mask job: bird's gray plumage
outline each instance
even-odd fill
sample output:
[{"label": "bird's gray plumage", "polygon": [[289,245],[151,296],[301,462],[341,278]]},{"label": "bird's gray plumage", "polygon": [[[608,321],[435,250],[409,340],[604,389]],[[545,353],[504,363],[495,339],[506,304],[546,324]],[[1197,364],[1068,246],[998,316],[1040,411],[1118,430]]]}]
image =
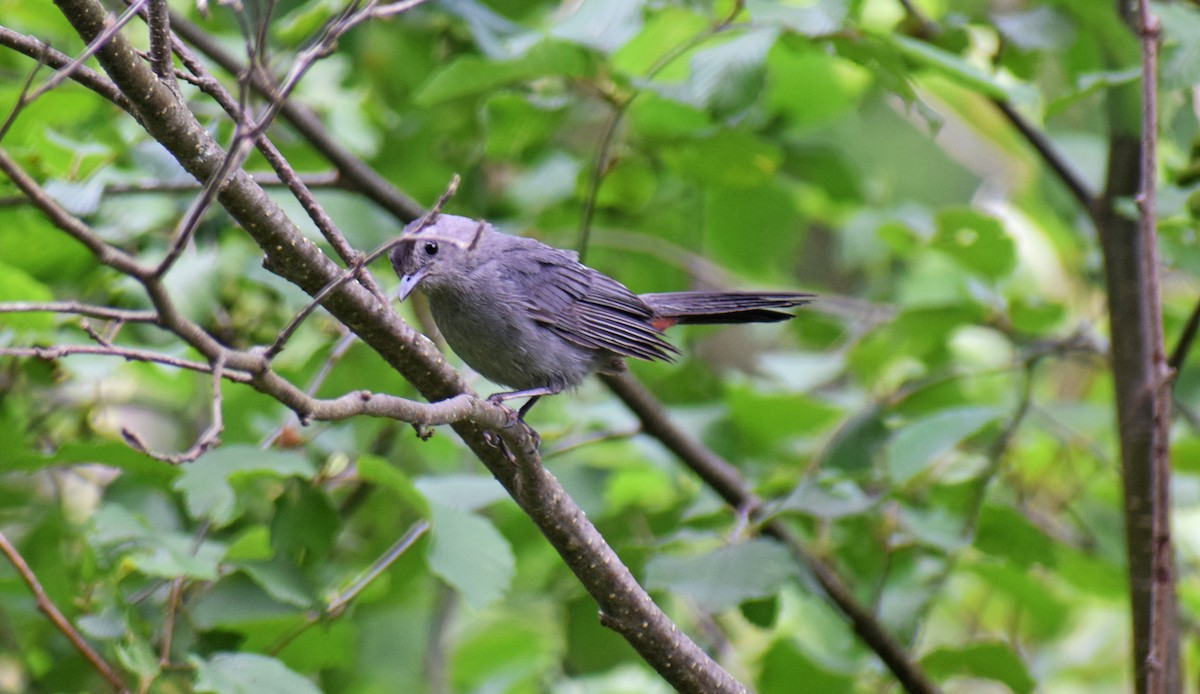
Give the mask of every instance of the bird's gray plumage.
[{"label": "bird's gray plumage", "polygon": [[793,292],[685,292],[637,295],[613,279],[578,262],[577,253],[550,247],[533,239],[502,234],[487,223],[451,215],[440,215],[433,224],[405,229],[405,238],[389,253],[392,264],[401,279],[401,299],[419,285],[428,297],[433,317],[451,348],[468,364],[488,379],[531,395],[550,394],[578,385],[591,371],[614,373],[624,369],[623,357],[671,361],[679,352],[662,337],[662,329],[676,323],[721,323],[778,321],[792,317],[778,310],[808,304],[812,295]]}]

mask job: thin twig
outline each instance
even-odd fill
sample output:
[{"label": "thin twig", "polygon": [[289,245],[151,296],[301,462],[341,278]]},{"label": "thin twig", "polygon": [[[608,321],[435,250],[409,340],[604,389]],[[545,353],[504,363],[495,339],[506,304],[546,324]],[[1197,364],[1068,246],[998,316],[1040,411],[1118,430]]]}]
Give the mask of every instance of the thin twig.
[{"label": "thin twig", "polygon": [[[155,193],[193,193],[202,189],[203,184],[193,181],[165,181],[153,180],[134,183],[113,184],[105,185],[100,196],[106,197]],[[344,188],[336,172],[298,175],[305,187],[312,189],[333,188]],[[263,188],[286,187],[290,184],[280,179],[277,174],[268,172],[255,172],[248,175]],[[0,196],[0,208],[30,205],[30,200],[23,196]]]},{"label": "thin twig", "polygon": [[[112,346],[79,344],[81,345],[59,345],[48,347],[0,347],[0,356],[30,357],[47,360],[53,360],[68,356],[83,355],[110,356],[132,361],[161,364],[167,366],[203,373],[212,373],[212,368],[209,364],[174,357],[149,351]],[[222,372],[225,379],[239,383],[250,383],[252,378],[244,373],[226,371]]]},{"label": "thin twig", "polygon": [[1090,214],[1099,202],[1095,193],[1065,157],[1054,146],[1044,132],[1036,128],[1031,124],[1007,102],[999,99],[992,99],[992,103],[1009,121],[1034,149],[1068,189],[1081,207]]},{"label": "thin twig", "polygon": [[152,451],[137,434],[127,427],[122,427],[121,434],[129,445],[140,452],[161,461],[176,465],[193,462],[210,449],[219,445],[219,437],[223,429],[222,397],[220,388],[224,369],[224,353],[218,355],[211,364],[212,376],[212,391],[210,413],[210,424],[187,451],[179,454],[163,454]]},{"label": "thin twig", "polygon": [[[62,69],[72,64],[72,59],[36,38],[16,32],[6,27],[0,26],[0,44],[45,64],[54,69]],[[70,78],[126,111],[131,108],[129,102],[111,81],[85,66],[78,66],[69,74]]]},{"label": "thin twig", "polygon": [[[1096,194],[1060,151],[1056,149],[1045,133],[1031,124],[1009,103],[1002,99],[992,98],[991,102],[1036,151],[1045,163],[1058,177],[1083,209],[1091,215],[1099,201]],[[941,27],[922,12],[909,0],[898,0],[911,20],[917,24],[917,34],[920,39],[931,40],[941,34]]]},{"label": "thin twig", "polygon": [[[659,441],[733,507],[752,516],[762,507],[762,500],[750,490],[735,467],[677,427],[666,414],[661,404],[631,374],[604,375],[600,378],[630,409],[640,420],[645,432]],[[880,657],[903,687],[912,694],[933,694],[940,691],[919,666],[905,652],[869,609],[859,603],[857,598],[830,567],[808,551],[798,537],[777,517],[763,523],[762,531],[784,543],[798,560],[810,570],[830,599],[849,620],[852,627],[862,640]]]},{"label": "thin twig", "polygon": [[[332,371],[333,367],[349,350],[358,340],[357,336],[340,324],[336,324],[343,334],[331,350],[314,375],[309,381],[304,390],[307,395],[314,396],[327,377]],[[259,445],[264,448],[279,440],[286,430],[295,426],[301,424],[299,416],[294,412],[289,412],[288,417],[277,427],[261,439]]]},{"label": "thin twig", "polygon": [[416,523],[365,571],[356,578],[347,589],[330,599],[321,611],[313,611],[304,616],[304,621],[286,633],[268,648],[266,652],[271,655],[276,655],[313,625],[325,621],[341,617],[349,603],[415,544],[418,539],[430,530],[431,526],[427,520],[421,520]]},{"label": "thin twig", "polygon": [[157,323],[157,313],[150,311],[117,309],[109,307],[84,304],[76,302],[64,301],[66,302],[10,302],[0,303],[0,313],[27,313],[42,312],[80,315],[95,318],[131,323]]},{"label": "thin twig", "polygon": [[1177,342],[1167,362],[1168,367],[1172,373],[1176,374],[1175,383],[1179,380],[1177,374],[1182,368],[1200,327],[1200,300],[1194,307],[1186,322]]},{"label": "thin twig", "polygon": [[397,560],[421,538],[431,527],[430,523],[424,519],[416,523],[365,571],[345,589],[328,602],[324,610],[324,615],[336,617],[342,613],[350,602],[354,599],[381,574]]},{"label": "thin twig", "polygon": [[182,596],[185,576],[176,576],[172,581],[166,605],[166,612],[164,620],[163,635],[160,646],[159,667],[164,668],[170,665],[170,654],[172,645],[175,619]]},{"label": "thin twig", "polygon": [[[268,358],[272,359],[279,354],[299,326],[320,304],[327,296],[343,284],[353,278],[378,257],[385,253],[401,241],[403,237],[397,237],[386,242],[362,258],[357,265],[348,268],[314,295],[312,300],[282,329],[272,344],[265,353]],[[416,225],[412,234],[437,220],[445,203],[456,193],[461,180],[458,175],[454,174],[448,186],[435,203]]]},{"label": "thin twig", "polygon": [[151,68],[165,84],[178,94],[179,90],[178,85],[175,80],[175,72],[172,60],[172,34],[170,24],[169,8],[167,0],[148,0],[147,24],[149,28],[149,53]]},{"label": "thin twig", "polygon": [[[400,220],[408,222],[417,218],[425,211],[417,202],[402,193],[383,177],[331,137],[318,117],[309,109],[295,102],[287,101],[280,105],[280,113],[313,148],[329,161],[338,171],[346,185],[358,191]],[[248,70],[219,43],[196,25],[177,15],[172,15],[172,25],[178,35],[230,74],[241,74]],[[271,98],[275,87],[265,74],[249,69],[250,83],[257,92]]]},{"label": "thin twig", "polygon": [[45,63],[45,54],[37,55],[37,61],[35,65],[29,73],[20,90],[15,104],[10,110],[8,115],[0,126],[0,142],[2,142],[8,131],[15,122],[18,115],[28,103],[32,100],[30,96],[30,89],[37,74]]},{"label": "thin twig", "polygon": [[30,103],[71,77],[73,73],[77,70],[103,47],[141,10],[147,0],[134,0],[129,8],[92,40],[88,44],[84,51],[68,64],[61,68],[44,83],[32,92],[26,104]]},{"label": "thin twig", "polygon": [[114,690],[125,693],[130,691],[121,677],[83,638],[58,609],[46,593],[32,570],[21,555],[4,534],[0,531],[0,549],[35,596],[35,600],[38,607],[58,630],[62,633]]},{"label": "thin twig", "polygon": [[[588,189],[584,197],[580,225],[580,232],[576,247],[581,262],[586,259],[599,191],[609,166],[609,154],[618,128],[632,104],[644,90],[636,89],[616,106],[601,137],[595,162],[589,178]],[[720,20],[679,44],[669,49],[648,68],[642,79],[649,81],[676,59],[703,42],[727,29],[742,11],[744,0],[735,0],[729,12]]]},{"label": "thin twig", "polygon": [[[359,263],[361,256],[347,241],[332,219],[316,199],[305,180],[297,174],[291,165],[262,131],[262,126],[247,116],[245,103],[248,97],[248,87],[253,83],[256,72],[253,65],[239,75],[240,98],[235,100],[218,80],[209,73],[203,63],[181,42],[177,41],[174,47],[183,65],[195,75],[195,81],[202,90],[209,95],[239,124],[244,124],[245,130],[252,138],[259,151],[304,210],[329,244],[348,267]],[[360,283],[381,301],[386,301],[382,292],[369,274],[361,273],[357,276]],[[281,102],[282,109],[290,102]]]}]

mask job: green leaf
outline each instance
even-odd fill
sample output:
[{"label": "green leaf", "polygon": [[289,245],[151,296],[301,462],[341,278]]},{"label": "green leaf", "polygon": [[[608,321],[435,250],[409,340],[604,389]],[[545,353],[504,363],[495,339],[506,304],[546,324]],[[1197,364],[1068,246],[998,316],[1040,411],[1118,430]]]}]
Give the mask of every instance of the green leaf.
[{"label": "green leaf", "polygon": [[729,393],[730,414],[735,425],[746,441],[756,450],[764,450],[793,438],[823,431],[833,425],[841,415],[841,409],[817,399],[797,394],[766,394],[744,387],[732,387]]},{"label": "green leaf", "polygon": [[707,610],[720,611],[733,607],[746,600],[765,598],[777,592],[781,586],[796,575],[796,565],[794,559],[786,548],[773,541],[757,539],[732,545],[724,546],[705,554],[687,557],[660,555],[650,560],[646,567],[645,585],[649,589],[663,590],[689,597]]},{"label": "green leaf", "polygon": [[613,52],[638,33],[641,27],[644,3],[640,0],[584,0],[571,5],[565,19],[551,28],[549,35],[606,52]]},{"label": "green leaf", "polygon": [[949,208],[938,213],[937,220],[937,231],[932,243],[932,247],[952,257],[958,264],[988,279],[996,280],[1008,275],[1016,265],[1016,246],[997,219],[967,208]]},{"label": "green leaf", "polygon": [[445,508],[467,512],[477,511],[503,499],[509,498],[508,494],[494,477],[479,475],[446,475],[435,477],[422,477],[415,480],[414,486],[429,503],[440,505]]},{"label": "green leaf", "polygon": [[[19,268],[8,265],[4,261],[0,261],[0,302],[30,302],[41,303],[53,300],[53,294],[50,289]],[[10,313],[0,312],[0,328],[7,326],[24,330],[47,330],[54,324],[55,314],[48,312]]]},{"label": "green leaf", "polygon": [[195,626],[203,630],[218,630],[243,631],[259,623],[276,623],[283,619],[294,619],[302,614],[295,606],[282,603],[274,599],[257,584],[241,572],[224,576],[207,590],[201,593],[189,606],[188,612]]},{"label": "green leaf", "polygon": [[1013,89],[1002,84],[992,75],[967,62],[960,56],[925,41],[898,34],[891,34],[887,38],[903,55],[919,65],[933,69],[961,85],[989,97],[1007,101],[1012,100]]},{"label": "green leaf", "polygon": [[146,482],[164,483],[178,477],[182,472],[182,468],[163,463],[134,450],[124,444],[113,441],[79,442],[65,442],[50,454],[43,454],[39,451],[19,451],[5,461],[5,469],[31,471],[53,466],[63,466],[75,464],[101,464],[127,471]]},{"label": "green leaf", "polygon": [[942,680],[955,675],[963,675],[994,680],[1003,683],[1017,694],[1025,694],[1034,690],[1036,683],[1020,658],[1007,644],[996,642],[986,643],[976,643],[956,648],[952,647],[939,648],[921,658],[921,665],[936,679]]},{"label": "green leaf", "polygon": [[[870,73],[859,66],[845,59],[798,41],[779,41],[774,45],[767,59],[767,87],[766,102],[773,112],[786,116],[796,126],[802,127],[830,121],[845,114],[857,106],[872,79]],[[804,172],[806,176],[828,167],[813,167]]]},{"label": "green leaf", "polygon": [[98,614],[81,615],[75,622],[81,632],[92,638],[103,640],[117,639],[127,634],[129,629],[127,621],[122,614],[110,608]]},{"label": "green leaf", "polygon": [[835,519],[863,513],[875,505],[876,500],[864,493],[859,486],[848,481],[842,481],[827,486],[810,481],[804,481],[779,505],[779,510],[797,512],[823,519]]},{"label": "green leaf", "polygon": [[196,670],[195,692],[199,694],[320,694],[320,690],[309,680],[293,671],[274,658],[254,653],[217,653],[207,659],[193,656],[191,661]]},{"label": "green leaf", "polygon": [[1052,566],[1056,560],[1055,544],[1050,538],[1015,509],[997,504],[988,504],[981,510],[974,542],[975,546],[984,553],[1005,558],[1009,561],[1027,568],[1035,565]]},{"label": "green leaf", "polygon": [[294,564],[278,560],[244,561],[237,564],[238,569],[245,573],[269,595],[280,602],[302,608],[312,607],[316,601],[316,596],[305,577]]},{"label": "green leaf", "polygon": [[248,445],[231,445],[219,448],[195,462],[183,467],[183,472],[172,486],[183,494],[190,515],[197,519],[208,519],[218,527],[224,526],[235,517],[236,499],[231,482],[240,477],[264,476],[281,478],[295,476],[309,480],[315,472],[314,467],[300,453],[276,450],[264,450]]},{"label": "green leaf", "polygon": [[131,565],[146,575],[170,578],[185,576],[201,580],[216,580],[218,565],[225,553],[225,545],[209,540],[199,542],[191,535],[151,527],[146,521],[119,504],[107,503],[89,518],[89,540],[96,546],[117,548]]},{"label": "green leaf", "polygon": [[484,107],[487,136],[485,152],[489,157],[504,158],[515,157],[543,143],[545,134],[558,128],[565,114],[565,109],[539,102],[523,94],[507,92],[500,92],[489,97]]},{"label": "green leaf", "polygon": [[184,534],[153,534],[142,541],[149,553],[135,553],[130,557],[132,565],[148,576],[158,576],[164,578],[172,578],[183,576],[206,581],[216,580],[218,576],[217,567],[224,555],[224,545],[211,541],[205,541],[196,546],[195,538]]},{"label": "green leaf", "polygon": [[1160,69],[1161,89],[1166,90],[1190,89],[1200,81],[1200,15],[1192,8],[1157,1],[1153,6],[1153,12],[1159,19],[1164,35],[1163,55],[1160,61]]},{"label": "green leaf", "polygon": [[663,150],[661,155],[673,169],[681,175],[703,183],[734,188],[748,188],[766,183],[775,175],[783,156],[777,146],[748,132],[725,130],[720,130],[704,138],[680,142]]},{"label": "green leaf", "polygon": [[116,645],[117,659],[124,668],[148,681],[154,679],[160,674],[161,670],[158,654],[154,652],[149,642],[139,639],[126,642]]},{"label": "green leaf", "polygon": [[933,465],[938,458],[956,447],[960,442],[1000,416],[1002,411],[993,407],[964,407],[945,410],[902,426],[896,431],[887,447],[887,469],[893,481],[898,484],[904,484]]},{"label": "green leaf", "polygon": [[[669,6],[652,14],[639,33],[616,51],[611,57],[610,64],[614,69],[636,77],[645,77],[667,55],[709,28],[709,19],[689,9],[675,6]],[[677,59],[656,74],[657,79],[681,80],[685,75],[686,62]]]},{"label": "green leaf", "polygon": [[430,505],[433,541],[426,557],[430,569],[457,590],[472,609],[481,610],[501,598],[508,589],[514,573],[514,557],[509,543],[490,522],[472,513],[431,501]]},{"label": "green leaf", "polygon": [[428,515],[426,498],[410,478],[401,470],[380,457],[368,454],[360,456],[356,462],[356,468],[359,476],[363,479],[374,483],[392,492],[416,512],[423,516]]},{"label": "green leaf", "polygon": [[715,187],[705,197],[703,224],[705,247],[716,257],[720,257],[724,266],[744,272],[749,276],[762,277],[766,268],[780,267],[784,259],[793,257],[802,240],[797,230],[797,212],[794,201],[783,186],[772,180],[760,186],[746,187]]},{"label": "green leaf", "polygon": [[541,77],[554,76],[581,78],[591,72],[591,62],[583,49],[568,43],[553,41],[542,41],[531,48],[523,56],[509,61],[495,61],[472,55],[460,56],[444,68],[433,74],[417,93],[415,100],[420,106],[432,106],[460,98],[478,95],[502,86],[526,81]]},{"label": "green leaf", "polygon": [[821,468],[828,470],[837,470],[847,474],[852,474],[873,469],[889,437],[889,432],[878,409],[873,408],[854,415],[837,430],[821,457]]},{"label": "green leaf", "polygon": [[780,2],[776,0],[747,0],[745,4],[746,10],[755,23],[777,24],[804,36],[818,36],[832,33],[838,30],[845,20],[849,10],[849,0],[808,0],[801,2]]},{"label": "green leaf", "polygon": [[324,560],[331,550],[342,523],[337,511],[324,488],[317,488],[305,483],[290,484],[286,492],[277,499],[275,505],[275,514],[270,523],[272,545],[278,553],[304,563],[318,563]]},{"label": "green leaf", "polygon": [[663,96],[696,106],[709,108],[719,114],[733,114],[741,111],[756,101],[761,93],[767,53],[776,40],[777,32],[772,29],[746,30],[730,40],[697,51],[690,59],[688,79],[680,84],[654,84],[655,91]]},{"label": "green leaf", "polygon": [[793,694],[799,690],[807,694],[840,694],[855,691],[855,677],[834,671],[812,658],[787,639],[778,639],[763,656],[758,691],[762,694]]}]

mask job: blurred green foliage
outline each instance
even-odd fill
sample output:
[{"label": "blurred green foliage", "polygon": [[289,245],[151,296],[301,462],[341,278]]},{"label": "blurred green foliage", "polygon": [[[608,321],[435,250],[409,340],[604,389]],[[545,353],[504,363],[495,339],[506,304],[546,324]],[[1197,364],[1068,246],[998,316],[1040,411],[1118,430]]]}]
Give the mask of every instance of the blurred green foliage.
[{"label": "blurred green foliage", "polygon": [[[332,135],[415,199],[431,203],[457,172],[464,183],[447,208],[566,248],[580,245],[585,207],[595,208],[587,260],[639,292],[705,287],[806,289],[822,298],[788,325],[677,330],[680,364],[632,364],[686,430],[735,464],[778,516],[803,536],[946,691],[1127,691],[1130,677],[1120,495],[1099,250],[1085,213],[989,100],[1006,99],[1043,133],[1087,183],[1102,186],[1109,92],[1136,81],[1136,45],[1109,3],[1039,0],[1022,4],[914,2],[942,30],[930,40],[894,0],[700,2],[447,0],[357,27],[301,83],[294,98],[314,108]],[[153,692],[653,692],[667,689],[623,641],[599,625],[594,606],[532,525],[448,432],[424,442],[396,423],[366,418],[300,427],[279,404],[243,386],[224,384],[224,446],[179,469],[134,453],[120,439],[126,426],[159,450],[184,450],[209,423],[208,376],[108,357],[78,356],[53,360],[0,358],[0,524],[73,624],[134,682]],[[879,692],[892,680],[799,567],[662,449],[609,394],[593,383],[533,411],[549,466],[670,615],[744,682],[760,692]],[[112,186],[181,181],[181,170],[122,112],[72,83],[44,95],[17,118],[2,145],[110,243],[151,258],[159,255],[192,195],[167,192],[115,193]],[[1194,104],[1200,13],[1182,3],[1163,5],[1162,195],[1165,322],[1170,344],[1197,296]],[[268,343],[306,298],[259,266],[260,252],[221,212],[209,213],[169,285],[185,313],[236,346]],[[70,300],[145,309],[145,297],[25,205],[0,205],[0,302]],[[41,614],[11,565],[0,563],[0,692],[100,691],[101,680]],[[1192,416],[1174,429],[1181,605],[1198,608],[1200,439]],[[267,53],[279,75],[340,2],[291,0],[274,8]],[[318,394],[329,398],[362,387],[411,397],[412,388],[360,345],[337,360]],[[403,226],[357,195],[325,189],[317,195],[356,247],[369,250]],[[88,343],[76,316],[0,313],[0,346]],[[329,360],[339,331],[320,314],[306,323],[276,365],[301,386]],[[50,4],[0,0],[4,25],[75,53],[82,47]],[[432,527],[338,614],[320,613],[402,535],[427,520]],[[185,1],[171,4],[229,47],[243,45],[229,5],[214,5],[210,20]],[[294,130],[279,124],[269,133],[298,170],[320,174],[328,167]],[[11,106],[34,62],[0,49],[0,109]],[[153,327],[124,325],[119,344],[194,357]],[[181,86],[201,120],[227,142],[231,123],[192,85]],[[1180,373],[1176,405],[1186,412],[1200,406],[1194,358]],[[173,585],[180,588],[167,669],[159,661]],[[273,192],[300,225],[309,224],[295,202]],[[124,33],[144,46],[144,28],[135,21]]]}]

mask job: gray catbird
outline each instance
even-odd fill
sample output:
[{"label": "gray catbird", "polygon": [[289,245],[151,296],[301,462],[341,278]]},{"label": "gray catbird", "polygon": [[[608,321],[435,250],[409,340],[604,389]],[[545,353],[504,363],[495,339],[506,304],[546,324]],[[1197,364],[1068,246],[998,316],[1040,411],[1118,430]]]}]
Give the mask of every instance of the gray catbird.
[{"label": "gray catbird", "polygon": [[575,252],[556,249],[533,239],[506,235],[485,222],[444,214],[423,228],[413,222],[388,257],[401,280],[399,294],[401,301],[419,284],[428,298],[434,320],[452,349],[469,365],[489,380],[518,390],[491,395],[492,402],[529,396],[518,415],[521,419],[540,396],[554,394],[578,385],[590,372],[614,373],[624,370],[623,357],[671,361],[679,351],[661,337],[662,330],[679,323],[734,323],[783,321],[794,316],[777,310],[807,304],[813,295],[799,292],[680,292],[637,295],[613,279],[580,263]]}]

